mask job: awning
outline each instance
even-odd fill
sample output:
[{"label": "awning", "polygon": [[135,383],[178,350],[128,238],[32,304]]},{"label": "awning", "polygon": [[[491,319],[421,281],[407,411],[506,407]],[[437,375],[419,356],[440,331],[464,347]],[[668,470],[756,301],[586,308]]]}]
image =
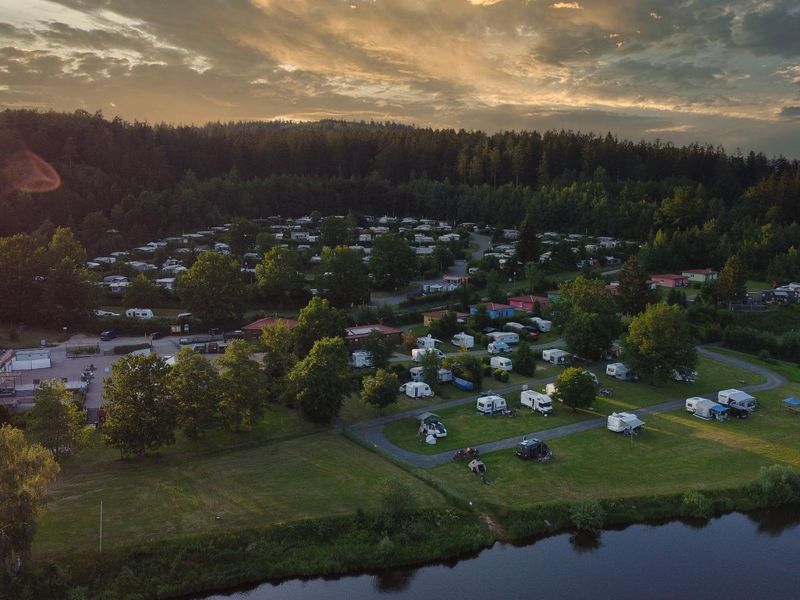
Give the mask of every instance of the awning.
[{"label": "awning", "polygon": [[728,407],[717,404],[716,404],[710,409],[712,413],[713,412],[721,413],[725,412],[729,410]]},{"label": "awning", "polygon": [[799,399],[795,397],[790,397],[783,400],[783,404],[793,408],[800,408],[800,399]]}]

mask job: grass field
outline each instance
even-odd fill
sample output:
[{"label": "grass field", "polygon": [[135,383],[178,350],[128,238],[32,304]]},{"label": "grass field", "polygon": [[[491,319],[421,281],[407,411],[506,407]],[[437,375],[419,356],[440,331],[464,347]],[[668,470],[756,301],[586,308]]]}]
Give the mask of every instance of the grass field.
[{"label": "grass field", "polygon": [[199,442],[180,438],[176,445],[163,450],[161,456],[130,462],[120,461],[116,452],[101,446],[95,437],[92,447],[65,465],[61,476],[51,491],[49,504],[36,536],[34,554],[36,558],[97,547],[100,500],[104,505],[104,547],[120,546],[167,537],[261,526],[304,518],[353,513],[359,507],[376,508],[386,479],[402,480],[425,507],[443,503],[440,494],[388,462],[334,433],[319,430],[285,409],[273,409],[255,431],[244,434],[216,433]]},{"label": "grass field", "polygon": [[769,369],[785,377],[793,382],[800,383],[800,366],[792,363],[773,359],[769,361],[762,360],[753,355],[743,353],[720,347],[715,347],[710,349],[718,353],[740,359]]},{"label": "grass field", "polygon": [[[743,382],[753,384],[763,380],[759,375],[718,362],[702,358],[698,365],[698,381],[693,384],[673,382],[657,387],[642,382],[628,383],[600,375],[601,384],[614,390],[611,398],[598,398],[590,411],[574,413],[557,403],[553,416],[546,418],[525,409],[512,418],[478,416],[473,403],[437,411],[448,431],[448,437],[439,440],[436,445],[425,444],[417,433],[418,427],[414,419],[405,419],[387,424],[383,429],[387,439],[399,447],[423,454],[434,454],[472,445],[472,446],[555,427],[596,416],[711,392]],[[504,394],[511,408],[517,408],[519,401],[519,391]],[[485,383],[484,389],[491,387]]]},{"label": "grass field", "polygon": [[487,466],[490,484],[484,485],[461,463],[446,464],[431,470],[431,474],[469,500],[507,506],[527,506],[534,503],[587,497],[606,498],[680,492],[687,489],[708,489],[739,485],[755,477],[761,467],[777,463],[800,468],[800,415],[788,413],[778,405],[785,396],[800,394],[800,385],[793,385],[759,395],[760,407],[751,418],[720,423],[702,421],[682,410],[648,417],[644,432],[633,440],[600,428],[554,440],[550,443],[555,459],[547,465],[519,460],[511,450],[492,453],[482,457]]},{"label": "grass field", "polygon": [[62,329],[46,329],[38,327],[26,326],[16,328],[16,336],[12,336],[12,329],[10,324],[6,323],[0,323],[0,348],[35,348],[40,346],[41,340],[45,340],[49,343],[57,343],[65,341],[76,332]]}]

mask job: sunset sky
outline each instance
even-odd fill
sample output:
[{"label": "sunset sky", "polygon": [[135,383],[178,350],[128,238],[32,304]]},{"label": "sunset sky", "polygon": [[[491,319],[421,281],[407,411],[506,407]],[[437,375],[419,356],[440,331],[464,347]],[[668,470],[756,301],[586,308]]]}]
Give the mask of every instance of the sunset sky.
[{"label": "sunset sky", "polygon": [[202,123],[210,120],[273,119],[314,120],[324,118],[390,120],[427,126],[495,130],[567,128],[617,134],[622,137],[722,144],[728,151],[753,149],[800,158],[800,5],[799,1],[631,0],[562,2],[523,0],[0,0],[0,106],[102,112],[132,120]]}]

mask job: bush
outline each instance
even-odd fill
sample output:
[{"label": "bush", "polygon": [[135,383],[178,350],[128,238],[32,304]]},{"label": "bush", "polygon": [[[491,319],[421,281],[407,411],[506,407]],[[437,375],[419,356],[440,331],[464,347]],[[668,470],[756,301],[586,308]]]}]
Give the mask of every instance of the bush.
[{"label": "bush", "polygon": [[794,503],[800,501],[800,471],[781,465],[773,465],[769,467],[762,468],[754,484],[757,492],[765,503],[776,505]]},{"label": "bush", "polygon": [[574,503],[570,509],[570,518],[574,526],[578,529],[583,531],[596,532],[601,529],[606,515],[604,510],[599,501],[592,499],[585,499]]},{"label": "bush", "polygon": [[701,492],[690,490],[683,494],[680,510],[680,514],[687,517],[708,518],[713,515],[713,502]]},{"label": "bush", "polygon": [[770,354],[768,350],[764,349],[763,349],[759,351],[757,356],[761,360],[765,362],[772,362],[772,359]]},{"label": "bush", "polygon": [[483,375],[486,376],[490,376],[492,375],[492,371],[491,367],[487,364],[483,364]]},{"label": "bush", "polygon": [[493,372],[494,379],[500,382],[509,382],[509,374],[507,371],[499,369],[495,369]]}]

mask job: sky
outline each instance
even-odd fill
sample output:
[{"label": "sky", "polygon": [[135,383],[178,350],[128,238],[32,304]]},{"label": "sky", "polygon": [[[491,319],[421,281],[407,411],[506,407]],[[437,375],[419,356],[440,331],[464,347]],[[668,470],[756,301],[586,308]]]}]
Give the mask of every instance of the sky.
[{"label": "sky", "polygon": [[0,0],[0,107],[100,111],[105,115],[140,121],[200,124],[209,121],[290,119],[307,121],[327,118],[402,122],[426,127],[486,130],[561,129],[614,133],[621,138],[721,145],[730,152],[756,150],[800,159],[800,3],[796,0],[583,0],[577,1],[501,0]]}]

